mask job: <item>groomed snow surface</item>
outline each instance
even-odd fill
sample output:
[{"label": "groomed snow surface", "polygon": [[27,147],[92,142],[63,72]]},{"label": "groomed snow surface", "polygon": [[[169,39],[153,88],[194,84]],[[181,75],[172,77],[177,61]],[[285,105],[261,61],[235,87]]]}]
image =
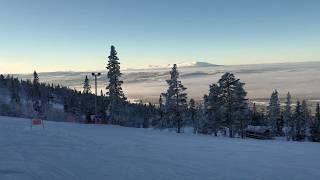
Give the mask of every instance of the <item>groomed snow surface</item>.
[{"label": "groomed snow surface", "polygon": [[308,142],[291,142],[271,140],[233,139],[200,135],[184,134],[179,134],[148,129],[127,128],[109,125],[90,125],[70,123],[45,122],[45,129],[38,127],[30,128],[30,120],[0,116],[0,180],[14,179],[25,180],[129,180],[214,180],[218,179],[257,180],[264,179],[277,180],[320,180],[320,144]]}]

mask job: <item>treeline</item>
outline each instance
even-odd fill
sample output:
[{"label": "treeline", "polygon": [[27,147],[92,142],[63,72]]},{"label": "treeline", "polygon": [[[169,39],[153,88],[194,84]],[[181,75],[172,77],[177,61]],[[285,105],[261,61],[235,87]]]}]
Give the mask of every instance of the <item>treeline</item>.
[{"label": "treeline", "polygon": [[320,141],[320,106],[317,102],[316,111],[313,115],[306,100],[298,101],[294,104],[291,100],[291,96],[288,91],[285,106],[281,108],[277,90],[272,92],[269,104],[264,111],[262,107],[259,111],[254,102],[250,107],[247,97],[247,93],[244,88],[245,84],[235,77],[234,74],[228,72],[222,75],[218,82],[210,85],[208,94],[204,95],[202,102],[197,104],[191,98],[188,104],[187,98],[186,89],[179,80],[179,73],[175,64],[170,72],[171,78],[167,80],[168,88],[167,92],[160,95],[158,111],[158,121],[154,126],[161,129],[168,128],[180,133],[182,128],[186,126],[193,127],[193,132],[196,133],[219,135],[234,137],[236,136],[245,138],[246,132],[248,126],[254,126],[256,130],[263,129],[268,129],[271,137],[286,137],[287,140],[300,141],[310,140],[311,141]]},{"label": "treeline", "polygon": [[178,133],[183,133],[186,127],[192,127],[194,133],[207,134],[246,138],[246,129],[250,126],[268,128],[271,136],[285,137],[289,140],[302,141],[306,140],[315,141],[320,141],[320,112],[319,103],[317,104],[316,113],[312,114],[306,101],[298,102],[294,105],[291,101],[291,96],[288,92],[284,108],[280,106],[280,101],[276,89],[271,95],[269,104],[265,110],[257,108],[255,104],[251,105],[246,97],[245,84],[229,72],[223,74],[217,82],[210,85],[208,94],[204,95],[203,100],[197,103],[194,99],[188,100],[185,87],[179,79],[178,67],[174,64],[170,72],[170,78],[166,81],[168,86],[167,91],[160,94],[159,104],[129,103],[122,89],[123,82],[121,78],[120,64],[115,47],[111,46],[107,64],[107,94],[102,92],[97,96],[92,93],[89,78],[84,76],[83,90],[79,91],[58,85],[40,83],[38,75],[35,71],[33,80],[20,80],[11,76],[0,76],[0,92],[4,94],[0,100],[0,114],[9,116],[36,117],[51,120],[73,121],[87,123],[95,123],[97,118],[101,119],[100,123],[107,123],[125,126],[143,128],[169,129]]},{"label": "treeline", "polygon": [[[87,76],[83,85],[84,89],[83,91],[78,91],[64,86],[42,83],[39,82],[38,74],[35,71],[33,80],[20,80],[9,75],[5,76],[0,74],[0,115],[5,116],[9,116],[31,118],[39,118],[56,121],[66,121],[88,123],[94,123],[94,117],[98,117],[103,120],[101,123],[107,123],[110,118],[107,110],[110,104],[110,98],[101,92],[99,97],[91,93],[91,88]],[[126,108],[119,109],[122,121],[117,123],[124,126],[141,127],[149,127],[148,121],[146,123],[147,114],[154,114],[155,109],[154,105],[148,104],[148,105],[140,103],[138,104],[131,104],[125,101],[122,105]],[[97,98],[97,114],[95,114],[95,98]]]}]

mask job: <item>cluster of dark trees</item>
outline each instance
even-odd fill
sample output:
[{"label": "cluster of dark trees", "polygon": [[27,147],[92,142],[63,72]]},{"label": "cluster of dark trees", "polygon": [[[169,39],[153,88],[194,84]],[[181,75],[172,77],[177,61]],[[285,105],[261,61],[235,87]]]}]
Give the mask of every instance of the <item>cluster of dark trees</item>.
[{"label": "cluster of dark trees", "polygon": [[318,102],[316,108],[316,113],[312,116],[311,110],[308,105],[306,100],[301,101],[303,102],[297,101],[294,105],[292,102],[290,93],[288,91],[287,95],[284,108],[280,107],[280,102],[277,90],[276,90],[271,94],[269,105],[267,109],[267,116],[274,136],[286,136],[288,140],[302,141],[308,138],[314,141],[320,141],[320,108]]},{"label": "cluster of dark trees", "polygon": [[312,114],[306,100],[298,101],[294,105],[291,101],[291,94],[288,92],[284,108],[280,104],[277,89],[272,93],[269,104],[265,110],[257,108],[254,102],[251,107],[246,97],[247,93],[244,88],[244,84],[231,73],[227,72],[215,83],[209,86],[209,93],[205,95],[202,102],[196,105],[192,98],[187,104],[187,95],[185,92],[186,88],[181,83],[178,79],[179,75],[176,64],[170,72],[171,78],[167,80],[168,88],[167,92],[161,95],[159,101],[159,119],[156,128],[166,128],[173,129],[180,134],[183,126],[193,126],[194,133],[213,134],[216,136],[219,134],[227,135],[230,137],[238,136],[244,138],[246,129],[248,125],[270,129],[270,133],[273,137],[278,136],[287,137],[287,140],[302,141],[307,140],[316,141],[320,141],[320,110],[319,103],[317,103],[315,114]]},{"label": "cluster of dark trees", "polygon": [[[50,108],[50,102],[53,98],[52,93],[54,89],[60,89],[60,86],[55,86],[47,84],[41,83],[39,81],[38,74],[34,71],[34,77],[33,81],[29,80],[24,81],[9,75],[6,76],[0,75],[0,91],[3,95],[1,100],[8,103],[1,103],[0,113],[3,115],[20,116],[25,115],[34,116],[35,112],[39,116],[45,116],[45,112]],[[33,108],[33,110],[28,109],[31,105]],[[68,90],[67,87],[63,89]]]},{"label": "cluster of dark trees", "polygon": [[234,138],[235,135],[240,135],[244,138],[244,129],[249,122],[250,116],[250,111],[246,97],[246,92],[244,89],[244,84],[231,73],[225,73],[217,83],[210,85],[210,89],[208,94],[204,96],[203,103],[197,104],[191,98],[188,104],[187,98],[186,89],[179,80],[179,73],[175,64],[170,72],[171,77],[168,81],[167,79],[168,89],[166,93],[161,94],[159,101],[159,120],[157,126],[159,128],[167,128],[176,130],[180,134],[182,127],[192,125],[194,134],[195,133],[213,134],[217,136],[219,132]]},{"label": "cluster of dark trees", "polygon": [[[84,79],[82,91],[72,89],[58,85],[40,83],[38,75],[35,71],[33,80],[20,80],[11,76],[0,76],[0,91],[10,97],[8,101],[0,99],[0,115],[28,117],[37,117],[52,120],[59,118],[65,121],[76,121],[88,123],[94,123],[93,114],[95,118],[99,117],[103,123],[108,123],[132,127],[167,129],[181,133],[184,131],[185,127],[192,127],[194,133],[211,134],[216,136],[221,135],[232,137],[245,137],[245,130],[248,125],[269,127],[273,136],[285,136],[289,140],[302,141],[308,139],[315,141],[320,141],[320,111],[319,104],[317,104],[316,113],[312,115],[306,101],[298,102],[294,106],[292,103],[290,93],[288,93],[284,107],[280,107],[280,101],[276,90],[272,93],[269,104],[266,111],[257,108],[255,104],[251,105],[246,97],[247,93],[244,88],[245,84],[238,79],[230,72],[224,73],[217,82],[210,85],[208,94],[204,95],[203,100],[197,103],[194,99],[187,100],[186,88],[179,79],[178,65],[174,64],[170,72],[170,78],[166,81],[168,86],[167,91],[161,94],[159,100],[159,104],[132,103],[128,102],[122,89],[120,64],[115,47],[111,45],[110,55],[108,56],[107,71],[108,82],[106,95],[101,90],[101,94],[97,96],[91,92],[91,86],[87,75]],[[59,105],[63,107],[59,113],[54,106]],[[64,114],[59,117],[56,114]]]}]

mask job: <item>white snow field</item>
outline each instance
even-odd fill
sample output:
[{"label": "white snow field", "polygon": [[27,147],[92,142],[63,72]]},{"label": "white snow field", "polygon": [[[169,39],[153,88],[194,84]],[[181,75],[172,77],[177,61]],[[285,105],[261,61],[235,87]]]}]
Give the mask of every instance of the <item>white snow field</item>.
[{"label": "white snow field", "polygon": [[264,179],[277,180],[320,180],[320,144],[308,142],[291,142],[271,140],[233,139],[200,135],[170,133],[149,129],[128,128],[108,125],[90,125],[70,123],[45,122],[45,130],[38,127],[30,129],[30,120],[10,117],[0,117],[0,180],[7,180],[15,179],[24,180],[125,180],[214,180],[219,179],[234,180],[260,180]]}]

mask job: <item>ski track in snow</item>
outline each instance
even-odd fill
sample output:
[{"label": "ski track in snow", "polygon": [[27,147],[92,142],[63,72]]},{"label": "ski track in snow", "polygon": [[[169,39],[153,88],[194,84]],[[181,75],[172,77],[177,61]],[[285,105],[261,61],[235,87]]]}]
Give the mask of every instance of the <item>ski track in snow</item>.
[{"label": "ski track in snow", "polygon": [[108,179],[117,180],[180,180],[192,180],[196,179],[209,180],[215,179],[260,180],[268,179],[277,180],[289,179],[294,180],[317,180],[320,176],[320,144],[308,142],[291,142],[271,140],[262,141],[250,139],[233,139],[201,135],[183,134],[178,134],[149,129],[141,129],[121,127],[109,125],[90,125],[70,123],[45,122],[45,130],[38,127],[30,128],[30,120],[17,118],[0,117],[0,180],[7,180],[59,180],[63,179],[70,180]]}]

